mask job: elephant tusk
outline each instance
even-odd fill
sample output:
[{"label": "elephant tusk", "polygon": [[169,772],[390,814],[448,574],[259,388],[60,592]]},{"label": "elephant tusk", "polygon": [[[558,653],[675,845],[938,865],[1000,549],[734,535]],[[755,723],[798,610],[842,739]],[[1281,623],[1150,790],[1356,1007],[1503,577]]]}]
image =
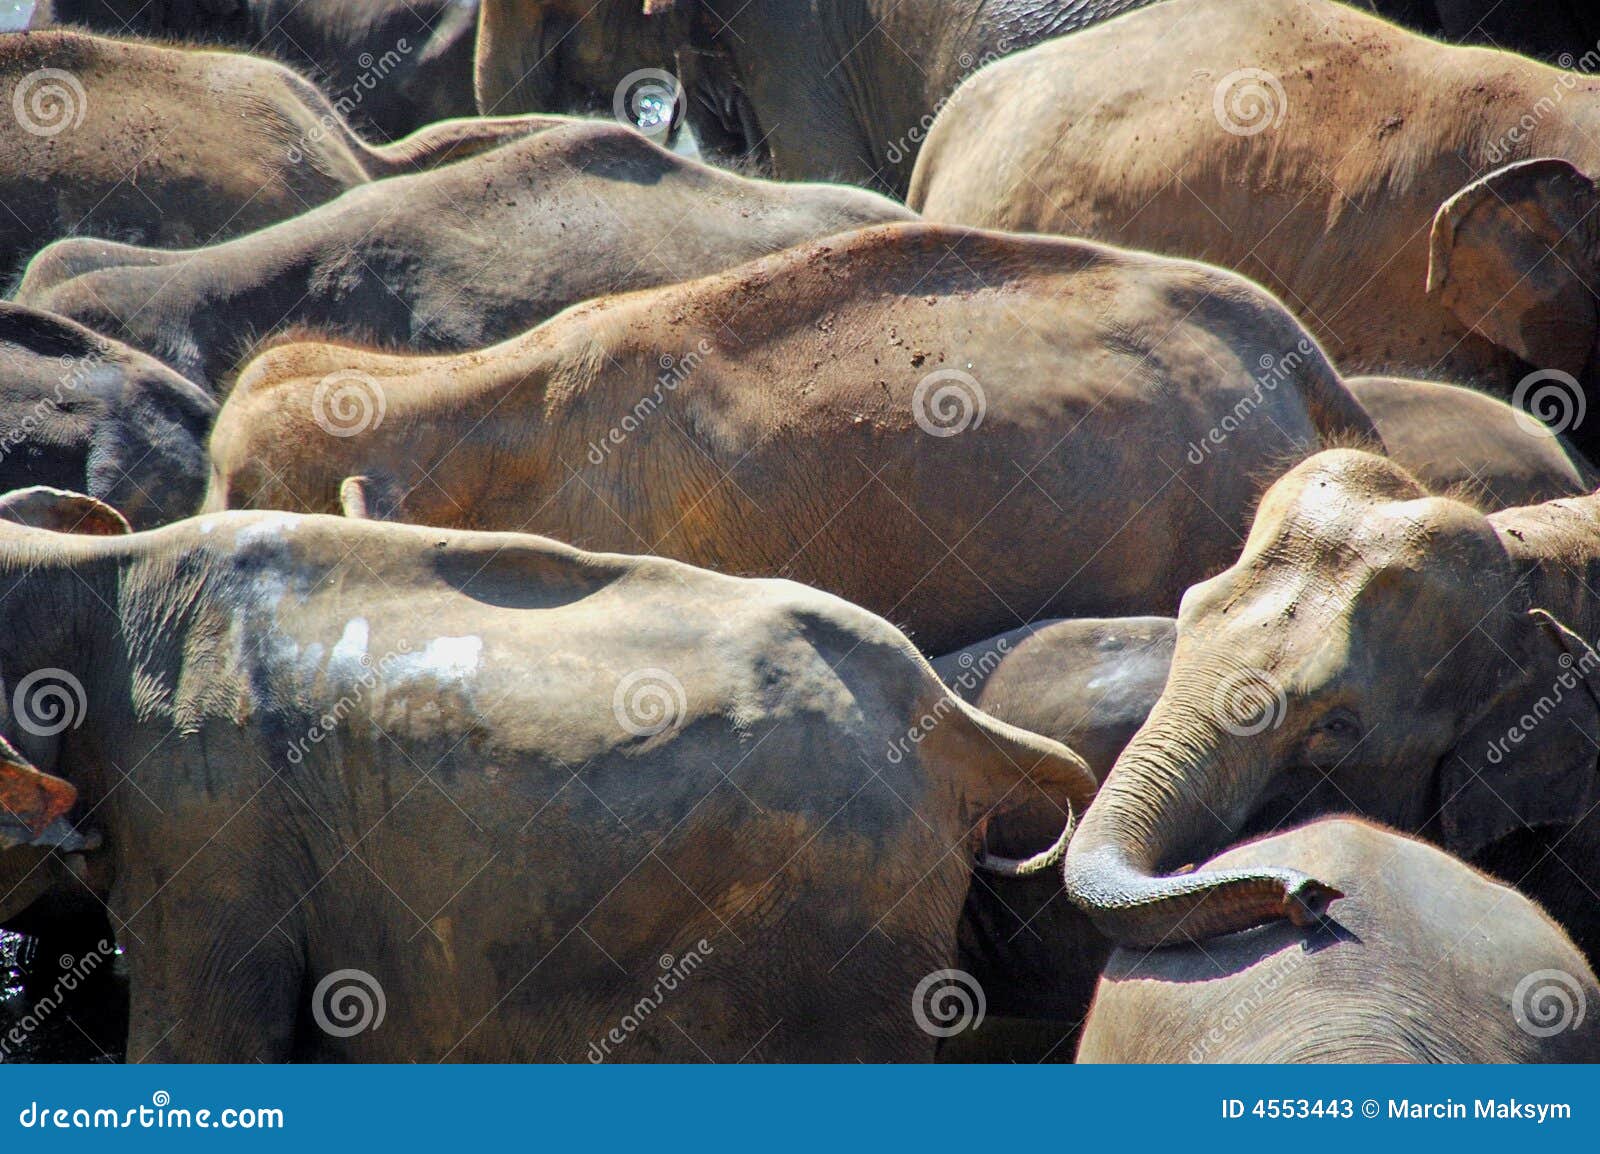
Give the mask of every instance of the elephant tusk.
[{"label": "elephant tusk", "polygon": [[1066,820],[1061,834],[1053,845],[1041,853],[1022,859],[1016,859],[990,854],[986,848],[976,855],[975,862],[976,867],[986,872],[1005,877],[1026,877],[1057,867],[1063,862],[1076,826],[1076,815],[1068,802]]}]

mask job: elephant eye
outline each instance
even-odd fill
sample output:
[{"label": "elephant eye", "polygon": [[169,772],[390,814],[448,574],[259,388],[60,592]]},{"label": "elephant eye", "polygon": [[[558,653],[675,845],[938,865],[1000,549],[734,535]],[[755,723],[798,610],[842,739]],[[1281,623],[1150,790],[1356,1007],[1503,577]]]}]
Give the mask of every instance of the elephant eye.
[{"label": "elephant eye", "polygon": [[1357,719],[1347,711],[1340,709],[1332,712],[1320,720],[1313,728],[1313,733],[1339,739],[1350,739],[1359,736],[1360,728]]}]

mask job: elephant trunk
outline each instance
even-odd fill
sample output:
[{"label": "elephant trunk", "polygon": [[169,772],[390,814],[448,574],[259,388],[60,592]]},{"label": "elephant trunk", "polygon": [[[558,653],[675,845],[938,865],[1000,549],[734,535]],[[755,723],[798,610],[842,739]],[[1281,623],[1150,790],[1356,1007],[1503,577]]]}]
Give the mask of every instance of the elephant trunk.
[{"label": "elephant trunk", "polygon": [[1313,923],[1340,892],[1289,869],[1199,871],[1167,877],[1161,872],[1210,855],[1230,840],[1225,820],[1242,818],[1258,791],[1266,767],[1252,773],[1248,762],[1226,756],[1238,752],[1212,721],[1165,699],[1118,761],[1077,830],[1065,857],[1064,878],[1068,895],[1108,937],[1124,945],[1147,948],[1209,938],[1286,917],[1300,925]]}]

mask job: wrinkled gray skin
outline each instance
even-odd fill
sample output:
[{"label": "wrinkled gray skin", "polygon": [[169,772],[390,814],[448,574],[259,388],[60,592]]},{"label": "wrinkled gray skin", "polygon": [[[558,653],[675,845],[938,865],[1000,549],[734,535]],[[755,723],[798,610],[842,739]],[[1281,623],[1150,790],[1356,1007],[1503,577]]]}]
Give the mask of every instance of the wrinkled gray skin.
[{"label": "wrinkled gray skin", "polygon": [[1078,1061],[1122,1063],[1484,1063],[1591,1062],[1600,1060],[1600,1021],[1593,1012],[1600,986],[1581,952],[1535,903],[1435,848],[1360,821],[1332,818],[1233,849],[1202,866],[1206,871],[1287,864],[1327,879],[1351,895],[1334,903],[1327,924],[1303,929],[1284,922],[1204,943],[1159,950],[1118,950],[1111,956],[1084,1029]]},{"label": "wrinkled gray skin", "polygon": [[1461,491],[1490,511],[1588,493],[1600,483],[1592,464],[1539,421],[1496,398],[1471,389],[1445,383],[1390,377],[1347,377],[1345,383],[1378,426],[1388,456],[1402,465],[1434,492]]},{"label": "wrinkled gray skin", "polygon": [[[225,513],[127,537],[87,537],[0,523],[0,562],[12,624],[0,632],[0,669],[10,690],[31,670],[60,669],[83,685],[80,724],[45,738],[0,715],[0,795],[24,837],[71,815],[105,838],[94,858],[131,976],[129,1053],[155,1060],[579,1060],[663,980],[662,956],[695,962],[671,989],[672,1021],[650,1015],[607,1056],[619,1059],[929,1060],[935,1043],[912,1016],[912,990],[927,973],[953,965],[974,824],[994,804],[1047,794],[1082,807],[1094,788],[1085,766],[1061,745],[1001,724],[953,699],[900,632],[849,604],[789,582],[731,579],[660,559],[582,553],[544,539],[276,514]],[[321,978],[352,967],[381,984],[388,1009],[382,1027],[339,1039],[312,1026],[310,998]],[[937,710],[944,722],[907,756],[885,756],[918,715]],[[6,906],[27,896],[14,886],[37,850],[0,855]]]},{"label": "wrinkled gray skin", "polygon": [[783,179],[843,180],[903,196],[922,140],[939,106],[966,76],[999,57],[1150,2],[1146,0],[839,0],[824,4],[804,0],[483,0],[475,69],[478,106],[487,115],[538,111],[612,114],[618,85],[638,69],[662,69],[680,76],[687,117],[706,155],[723,159],[761,157]]},{"label": "wrinkled gray skin", "polygon": [[964,700],[1012,724],[1063,742],[1084,758],[1099,781],[1107,776],[1123,748],[1143,723],[1167,680],[1176,634],[1176,621],[1167,617],[1062,619],[1031,624],[932,660],[942,680]]},{"label": "wrinkled gray skin", "polygon": [[117,507],[136,528],[152,527],[188,514],[197,508],[208,478],[206,439],[218,406],[209,395],[151,357],[54,315],[0,302],[0,492],[38,484],[85,492]]},{"label": "wrinkled gray skin", "polygon": [[[1593,957],[1600,940],[1600,904],[1580,881],[1600,864],[1600,820],[1589,814],[1600,800],[1595,748],[1600,744],[1600,659],[1578,639],[1600,637],[1600,496],[1573,498],[1486,515],[1459,501],[1430,495],[1397,464],[1371,454],[1338,449],[1313,456],[1280,479],[1264,496],[1238,563],[1185,593],[1169,681],[1148,719],[1122,754],[1073,840],[1064,868],[1068,892],[1107,934],[1131,946],[1202,939],[1283,918],[1309,924],[1338,895],[1335,881],[1293,868],[1293,863],[1176,873],[1254,830],[1332,810],[1360,813],[1427,836],[1453,852],[1491,865],[1543,903]],[[1553,863],[1538,855],[1557,840]]]},{"label": "wrinkled gray skin", "polygon": [[582,300],[701,276],[807,240],[874,223],[915,219],[911,211],[862,189],[749,180],[678,157],[617,124],[551,118],[545,132],[441,169],[372,183],[293,219],[223,244],[175,253],[79,238],[56,242],[30,262],[15,299],[54,311],[141,348],[216,391],[252,342],[292,327],[420,351],[462,351],[501,341]]},{"label": "wrinkled gray skin", "polygon": [[317,82],[357,128],[383,141],[399,137],[438,120],[475,115],[472,83],[477,4],[470,0],[41,0],[32,17],[31,28],[70,23],[105,35],[163,37],[215,44],[277,58]]},{"label": "wrinkled gray skin", "polygon": [[[35,251],[63,235],[96,235],[134,243],[178,246],[212,243],[298,214],[356,185],[454,160],[537,129],[544,120],[469,118],[440,122],[391,145],[373,146],[354,132],[317,87],[281,64],[245,54],[104,38],[69,29],[0,35],[0,97],[8,111],[0,129],[0,280],[8,280]],[[50,68],[70,73],[76,86],[40,73]]]}]

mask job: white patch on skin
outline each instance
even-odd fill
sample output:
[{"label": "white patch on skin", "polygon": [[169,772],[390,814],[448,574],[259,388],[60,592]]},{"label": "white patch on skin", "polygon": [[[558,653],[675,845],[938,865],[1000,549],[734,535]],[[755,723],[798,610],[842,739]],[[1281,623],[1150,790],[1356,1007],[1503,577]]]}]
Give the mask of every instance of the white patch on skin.
[{"label": "white patch on skin", "polygon": [[236,533],[236,545],[244,546],[263,541],[278,539],[283,533],[291,532],[298,526],[298,516],[287,513],[279,513],[258,519],[240,527]]},{"label": "white patch on skin", "polygon": [[425,677],[444,683],[465,683],[476,673],[480,664],[483,644],[480,636],[436,637],[419,653],[401,655],[386,666],[387,677],[397,681]]},{"label": "white patch on skin", "polygon": [[367,665],[361,659],[367,655],[369,632],[368,624],[364,618],[358,617],[348,622],[339,641],[335,646],[329,658],[328,669],[330,676],[347,675],[353,678],[361,676],[367,670]]}]

